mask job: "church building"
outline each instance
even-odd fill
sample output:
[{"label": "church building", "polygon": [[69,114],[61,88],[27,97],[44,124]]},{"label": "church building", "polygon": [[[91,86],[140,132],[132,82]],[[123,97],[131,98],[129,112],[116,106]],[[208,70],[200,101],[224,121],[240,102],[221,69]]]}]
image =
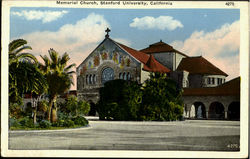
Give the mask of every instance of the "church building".
[{"label": "church building", "polygon": [[[157,72],[166,73],[169,77],[176,81],[179,88],[184,90],[183,94],[184,108],[184,117],[189,118],[200,118],[207,119],[218,118],[222,119],[235,118],[239,119],[239,98],[239,78],[231,81],[234,81],[227,84],[226,79],[228,75],[201,56],[195,57],[190,57],[161,41],[150,45],[149,47],[140,50],[136,50],[113,40],[109,36],[110,31],[107,27],[105,38],[89,55],[77,68],[77,94],[78,98],[91,102],[91,111],[90,115],[96,115],[94,105],[99,101],[99,88],[103,86],[105,82],[116,79],[120,79],[136,81],[139,83],[143,83],[149,76],[150,72]],[[232,88],[234,92],[229,93]],[[233,108],[229,109],[231,104]]]}]

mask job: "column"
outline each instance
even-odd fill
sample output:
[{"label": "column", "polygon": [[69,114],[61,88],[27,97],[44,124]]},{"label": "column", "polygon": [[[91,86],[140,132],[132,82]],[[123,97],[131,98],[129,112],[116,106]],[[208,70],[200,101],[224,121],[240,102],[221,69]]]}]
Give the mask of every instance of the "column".
[{"label": "column", "polygon": [[224,115],[225,113],[225,119],[227,119],[227,111],[225,111]]},{"label": "column", "polygon": [[229,101],[225,101],[227,102],[223,102],[224,110],[224,118],[227,119],[228,119],[228,107],[230,103]]},{"label": "column", "polygon": [[209,106],[210,106],[208,102],[204,102],[203,105],[204,103],[206,114],[206,119],[210,118],[209,117]]}]

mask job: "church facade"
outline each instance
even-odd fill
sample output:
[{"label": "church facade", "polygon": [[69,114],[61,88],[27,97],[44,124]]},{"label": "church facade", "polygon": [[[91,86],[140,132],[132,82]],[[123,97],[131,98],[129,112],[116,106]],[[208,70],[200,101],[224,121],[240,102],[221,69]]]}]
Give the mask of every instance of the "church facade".
[{"label": "church facade", "polygon": [[[166,73],[169,77],[176,81],[179,88],[184,90],[183,94],[184,108],[184,117],[189,118],[199,118],[210,119],[215,118],[226,119],[230,116],[239,119],[239,87],[237,87],[237,91],[227,94],[235,85],[239,86],[239,79],[228,84],[225,79],[228,75],[201,56],[195,57],[190,57],[175,49],[171,46],[161,41],[150,45],[146,48],[139,51],[112,40],[109,36],[109,29],[107,29],[105,38],[89,55],[77,68],[77,97],[90,102],[92,106],[99,101],[99,88],[103,86],[105,82],[116,79],[120,79],[136,81],[139,83],[143,83],[149,76],[150,72],[157,72]],[[95,115],[95,108],[92,108],[92,113],[89,115]],[[233,110],[229,109],[232,104]],[[212,92],[218,92],[213,94]]]}]

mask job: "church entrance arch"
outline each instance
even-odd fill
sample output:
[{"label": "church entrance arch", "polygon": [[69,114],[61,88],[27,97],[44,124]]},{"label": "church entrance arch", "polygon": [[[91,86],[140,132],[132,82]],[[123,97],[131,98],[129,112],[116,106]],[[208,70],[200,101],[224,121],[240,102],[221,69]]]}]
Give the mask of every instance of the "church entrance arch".
[{"label": "church entrance arch", "polygon": [[190,109],[189,117],[191,118],[195,118],[195,106],[193,104]]},{"label": "church entrance arch", "polygon": [[224,117],[224,108],[223,104],[222,104],[219,102],[214,102],[210,104],[209,108],[208,117],[211,119],[224,119],[225,115]]},{"label": "church entrance arch", "polygon": [[108,67],[107,67],[103,69],[101,77],[103,78],[101,78],[102,80],[102,84],[106,83],[107,81],[114,80],[114,70],[112,68]]},{"label": "church entrance arch", "polygon": [[96,116],[97,109],[96,105],[93,101],[89,101],[90,106],[90,110],[88,114],[90,116]]},{"label": "church entrance arch", "polygon": [[195,118],[199,119],[206,118],[206,110],[205,105],[201,102],[196,102],[193,104],[195,108]]},{"label": "church entrance arch", "polygon": [[228,119],[233,120],[239,120],[240,118],[240,102],[233,102],[229,105],[228,110]]}]

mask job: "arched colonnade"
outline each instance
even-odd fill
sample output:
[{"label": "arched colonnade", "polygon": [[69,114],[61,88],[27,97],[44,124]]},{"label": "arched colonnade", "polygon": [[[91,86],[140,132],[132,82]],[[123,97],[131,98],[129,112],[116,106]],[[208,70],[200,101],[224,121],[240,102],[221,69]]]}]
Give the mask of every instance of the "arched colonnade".
[{"label": "arched colonnade", "polygon": [[240,103],[239,98],[232,96],[217,96],[219,97],[213,96],[185,96],[183,97],[184,105],[184,112],[183,114],[185,118],[196,119],[220,119],[239,120],[240,118]]}]

